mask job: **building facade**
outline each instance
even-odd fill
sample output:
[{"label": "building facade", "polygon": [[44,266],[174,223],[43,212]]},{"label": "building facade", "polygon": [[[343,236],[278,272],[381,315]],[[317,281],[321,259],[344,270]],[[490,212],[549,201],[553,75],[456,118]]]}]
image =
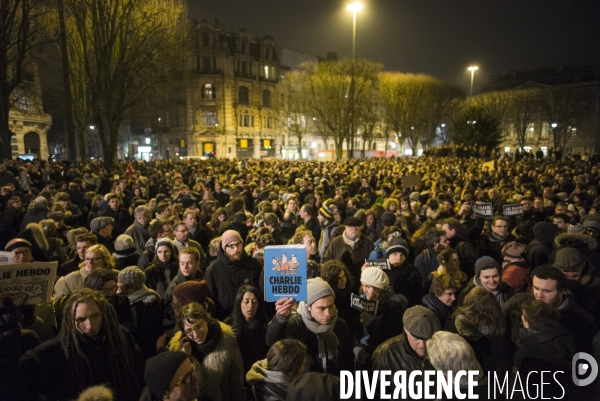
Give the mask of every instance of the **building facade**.
[{"label": "building facade", "polygon": [[27,65],[23,73],[23,81],[21,85],[12,92],[12,106],[9,112],[9,128],[13,133],[11,140],[12,158],[20,157],[25,158],[48,159],[49,155],[46,135],[52,124],[52,117],[44,112],[41,93],[41,89],[38,66],[34,63]]},{"label": "building facade", "polygon": [[[600,140],[600,76],[594,66],[585,66],[581,67],[562,65],[558,65],[553,68],[543,68],[527,71],[511,71],[507,74],[502,76],[492,76],[486,84],[480,89],[482,94],[494,92],[541,88],[570,88],[580,91],[586,92],[587,114],[578,125],[569,126],[571,136],[564,151],[567,155],[571,153],[590,154],[599,150]],[[554,148],[553,134],[556,124],[547,120],[540,111],[536,111],[527,130],[524,151],[530,151],[534,153],[541,150],[545,155]],[[503,124],[503,142],[499,149],[505,153],[515,153],[520,147],[514,121],[509,116]]]}]

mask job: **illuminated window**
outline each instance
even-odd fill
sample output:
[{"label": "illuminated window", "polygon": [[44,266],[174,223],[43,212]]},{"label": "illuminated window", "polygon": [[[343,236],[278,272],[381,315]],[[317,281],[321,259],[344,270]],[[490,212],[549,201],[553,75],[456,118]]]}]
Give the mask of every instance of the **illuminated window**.
[{"label": "illuminated window", "polygon": [[207,152],[213,152],[213,144],[211,143],[204,143],[204,150],[205,154]]},{"label": "illuminated window", "polygon": [[246,139],[240,139],[239,144],[240,144],[240,148],[248,148],[248,140]]},{"label": "illuminated window", "polygon": [[268,66],[264,66],[264,77],[267,79],[269,79],[269,68]]}]

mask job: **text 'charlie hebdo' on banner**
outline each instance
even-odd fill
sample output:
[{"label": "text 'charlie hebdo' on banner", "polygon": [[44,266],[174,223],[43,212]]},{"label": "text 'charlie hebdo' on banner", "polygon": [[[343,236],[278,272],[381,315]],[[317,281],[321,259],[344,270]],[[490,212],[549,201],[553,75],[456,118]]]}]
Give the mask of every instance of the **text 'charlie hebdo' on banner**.
[{"label": "text 'charlie hebdo' on banner", "polygon": [[478,217],[488,220],[492,220],[493,218],[493,207],[491,202],[477,203],[472,202],[471,207],[475,216]]},{"label": "text 'charlie hebdo' on banner", "polygon": [[264,248],[264,273],[265,281],[264,285],[265,301],[269,302],[273,302],[283,298],[292,298],[298,302],[307,300],[307,261],[306,248],[302,245],[286,245],[282,246],[268,246]]},{"label": "text 'charlie hebdo' on banner", "polygon": [[0,264],[0,299],[10,297],[16,305],[33,305],[51,302],[51,298],[58,265],[58,262],[36,262],[24,264]]}]

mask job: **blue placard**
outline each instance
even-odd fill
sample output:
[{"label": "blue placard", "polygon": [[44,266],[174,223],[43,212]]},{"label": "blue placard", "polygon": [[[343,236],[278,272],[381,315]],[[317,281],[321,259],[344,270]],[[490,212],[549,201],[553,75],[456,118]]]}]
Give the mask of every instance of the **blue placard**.
[{"label": "blue placard", "polygon": [[307,254],[304,245],[285,245],[283,246],[269,246],[265,247],[264,252],[265,301],[269,302],[273,302],[283,298],[292,298],[298,302],[307,300]]}]

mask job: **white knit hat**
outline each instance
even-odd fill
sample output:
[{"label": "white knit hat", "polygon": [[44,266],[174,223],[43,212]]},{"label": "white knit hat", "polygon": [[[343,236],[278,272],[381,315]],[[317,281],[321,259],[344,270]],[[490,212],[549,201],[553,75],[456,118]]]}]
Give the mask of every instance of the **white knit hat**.
[{"label": "white knit hat", "polygon": [[317,276],[317,278],[307,280],[307,306],[311,306],[315,302],[320,299],[329,296],[333,296],[335,299],[335,294],[333,290],[329,284],[321,278]]},{"label": "white knit hat", "polygon": [[364,284],[370,285],[377,288],[384,289],[389,286],[389,279],[386,273],[382,270],[376,267],[369,267],[362,270],[360,282]]}]

